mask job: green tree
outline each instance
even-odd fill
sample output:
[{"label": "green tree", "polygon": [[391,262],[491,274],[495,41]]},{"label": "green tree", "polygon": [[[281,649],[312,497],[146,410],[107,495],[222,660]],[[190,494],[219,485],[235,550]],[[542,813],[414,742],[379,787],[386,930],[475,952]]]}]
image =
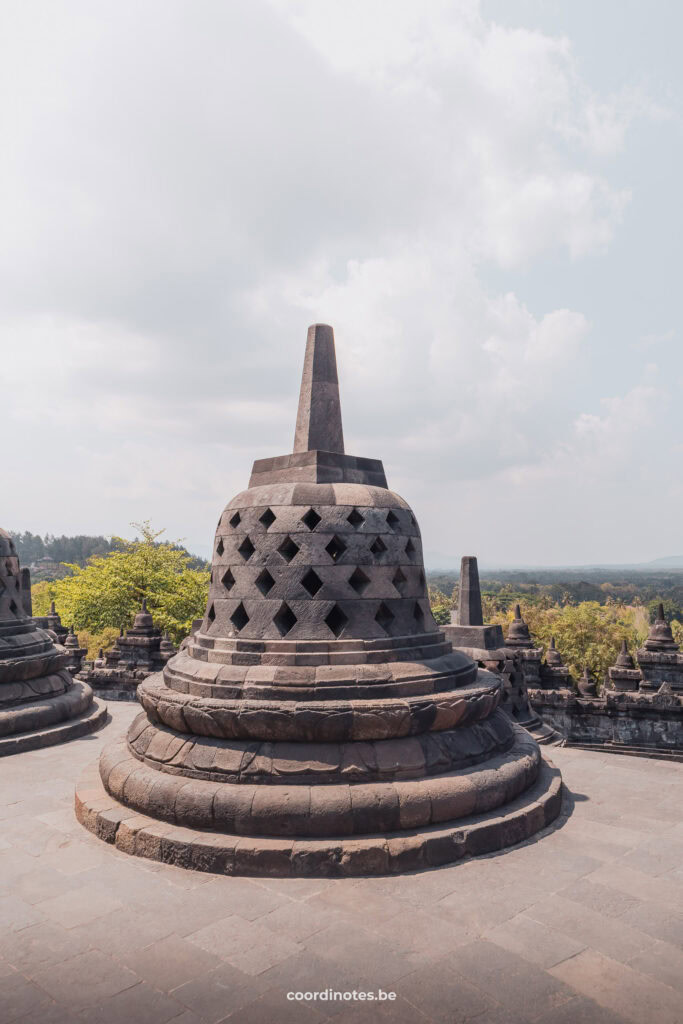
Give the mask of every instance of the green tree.
[{"label": "green tree", "polygon": [[444,625],[450,623],[450,614],[452,606],[452,599],[449,599],[446,594],[438,588],[430,585],[428,589],[431,610],[437,625]]},{"label": "green tree", "polygon": [[[189,634],[193,620],[204,615],[209,583],[209,571],[191,568],[192,557],[177,544],[158,541],[165,531],[153,531],[149,521],[131,524],[142,536],[132,541],[114,537],[115,549],[106,554],[93,556],[85,567],[74,564],[68,565],[71,575],[49,584],[46,592],[53,598],[63,623],[96,637],[106,629],[129,627],[144,598],[156,624],[177,643]],[[38,596],[41,606],[45,598],[42,590]]]}]

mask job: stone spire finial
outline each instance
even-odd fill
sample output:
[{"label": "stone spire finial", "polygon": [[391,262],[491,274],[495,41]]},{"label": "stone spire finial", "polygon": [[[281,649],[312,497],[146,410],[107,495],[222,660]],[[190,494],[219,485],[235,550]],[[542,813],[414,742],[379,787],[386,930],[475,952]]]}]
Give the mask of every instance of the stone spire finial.
[{"label": "stone spire finial", "polygon": [[309,327],[307,339],[293,449],[294,453],[319,450],[344,454],[344,444],[333,328],[327,325],[316,324]]},{"label": "stone spire finial", "polygon": [[56,601],[52,600],[50,606],[50,612],[51,616],[56,614],[56,609],[55,602]]},{"label": "stone spire finial", "polygon": [[521,620],[521,609],[519,604],[516,604],[514,610],[514,618],[517,620]]},{"label": "stone spire finial", "polygon": [[458,625],[477,626],[483,625],[483,615],[477,558],[473,556],[463,556],[461,560],[461,566],[459,592]]},{"label": "stone spire finial", "polygon": [[562,657],[556,646],[555,637],[551,635],[549,647],[546,653],[546,662],[549,666],[558,667],[563,665]]},{"label": "stone spire finial", "polygon": [[142,601],[142,604],[141,609],[143,612],[147,612],[147,606],[146,597],[144,597]]}]

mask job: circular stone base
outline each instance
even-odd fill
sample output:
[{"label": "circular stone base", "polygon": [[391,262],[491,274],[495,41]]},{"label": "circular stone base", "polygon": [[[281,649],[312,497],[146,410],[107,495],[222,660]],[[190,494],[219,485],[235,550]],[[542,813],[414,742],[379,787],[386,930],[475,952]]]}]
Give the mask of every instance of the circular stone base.
[{"label": "circular stone base", "polygon": [[517,799],[494,811],[460,819],[456,822],[425,827],[397,833],[318,839],[249,837],[183,828],[132,811],[108,794],[101,781],[98,764],[94,763],[81,778],[76,789],[75,808],[78,821],[96,836],[127,853],[192,869],[228,875],[295,876],[350,876],[392,874],[446,864],[467,856],[492,852],[525,840],[552,822],[561,810],[562,784],[560,773],[550,762],[542,760],[536,782]]},{"label": "circular stone base", "polygon": [[0,739],[0,757],[56,745],[93,733],[106,724],[108,715],[105,703],[94,698],[85,710],[71,718],[30,731],[8,736]]}]

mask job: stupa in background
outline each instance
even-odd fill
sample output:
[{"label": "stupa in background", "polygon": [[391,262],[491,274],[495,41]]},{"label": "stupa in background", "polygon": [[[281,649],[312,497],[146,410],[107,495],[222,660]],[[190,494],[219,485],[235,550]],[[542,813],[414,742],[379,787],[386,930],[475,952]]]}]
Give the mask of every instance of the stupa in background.
[{"label": "stupa in background", "polygon": [[407,502],[388,489],[381,461],[345,455],[332,328],[318,324],[309,329],[293,453],[255,462],[248,489],[230,501],[218,520],[206,614],[201,625],[160,673],[144,681],[137,692],[144,710],[77,786],[76,811],[83,825],[123,851],[214,872],[277,875],[350,875],[395,872],[444,863],[516,843],[546,826],[561,809],[561,782],[558,771],[543,759],[536,741],[501,710],[502,679],[453,649],[433,620],[428,600],[419,527]]},{"label": "stupa in background", "polygon": [[500,707],[512,720],[526,729],[542,744],[561,742],[561,738],[552,727],[548,726],[530,706],[526,682],[519,656],[513,649],[507,649],[501,625],[483,625],[483,609],[477,559],[473,556],[464,556],[461,560],[458,609],[451,612],[451,624],[442,627],[444,633],[455,649],[460,650],[475,661],[482,668],[499,674],[504,684]]},{"label": "stupa in background", "polygon": [[12,539],[4,530],[0,530],[0,756],[7,755],[59,743],[92,732],[105,723],[106,706],[93,699],[92,691],[87,684],[73,680],[67,668],[71,656],[62,646],[55,644],[52,633],[38,626],[30,616],[30,577],[25,570],[21,570]]},{"label": "stupa in background", "polygon": [[147,608],[146,600],[143,600],[141,610],[136,614],[133,626],[118,637],[112,649],[106,652],[100,651],[99,657],[92,662],[88,661],[78,674],[78,678],[88,683],[98,695],[108,700],[137,700],[137,690],[140,683],[150,675],[161,670],[176,651],[172,643],[154,624],[153,618]]}]

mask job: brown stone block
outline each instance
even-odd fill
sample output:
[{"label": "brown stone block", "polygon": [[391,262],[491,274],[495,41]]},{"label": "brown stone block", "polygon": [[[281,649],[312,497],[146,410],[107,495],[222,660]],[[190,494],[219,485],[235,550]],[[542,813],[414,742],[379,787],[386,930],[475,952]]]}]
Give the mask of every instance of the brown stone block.
[{"label": "brown stone block", "polygon": [[349,787],[344,785],[326,786],[318,786],[312,785],[310,792],[310,821],[309,834],[321,836],[340,835],[351,835],[354,830],[350,791]]},{"label": "brown stone block", "polygon": [[221,784],[202,781],[190,781],[180,786],[176,794],[174,809],[176,822],[190,828],[209,829],[213,828],[213,805],[214,797]]},{"label": "brown stone block", "polygon": [[388,873],[389,867],[389,853],[387,842],[384,838],[365,838],[356,840],[349,840],[344,843],[343,847],[340,867],[341,873],[354,876],[367,874],[372,875]]},{"label": "brown stone block", "polygon": [[298,876],[313,876],[336,877],[343,873],[341,869],[341,862],[345,845],[342,840],[317,841],[313,840],[300,840],[293,843],[292,854],[292,872]]},{"label": "brown stone block", "polygon": [[390,783],[379,783],[375,784],[354,784],[350,786],[354,829],[355,834],[363,834],[381,832],[393,832],[398,830],[400,826],[400,819],[398,795],[394,785]]},{"label": "brown stone block", "polygon": [[283,840],[243,837],[235,842],[233,857],[234,871],[241,874],[254,875],[261,875],[269,877],[286,877],[292,874],[292,854],[293,844],[291,840]]},{"label": "brown stone block", "polygon": [[215,796],[213,810],[215,828],[222,832],[242,834],[248,834],[250,825],[251,807],[257,787],[251,785],[224,783],[220,784]]},{"label": "brown stone block", "polygon": [[248,827],[244,830],[248,834],[253,834],[277,836],[292,836],[309,834],[310,826],[310,811],[311,787],[306,785],[298,786],[288,786],[263,785],[255,787]]},{"label": "brown stone block", "polygon": [[431,821],[435,823],[454,821],[472,814],[476,808],[477,793],[468,776],[449,775],[444,777],[427,778],[425,785],[430,795],[431,803]]},{"label": "brown stone block", "polygon": [[411,829],[429,824],[431,820],[432,809],[429,791],[422,782],[402,782],[397,788],[399,804],[399,825],[401,829]]}]

